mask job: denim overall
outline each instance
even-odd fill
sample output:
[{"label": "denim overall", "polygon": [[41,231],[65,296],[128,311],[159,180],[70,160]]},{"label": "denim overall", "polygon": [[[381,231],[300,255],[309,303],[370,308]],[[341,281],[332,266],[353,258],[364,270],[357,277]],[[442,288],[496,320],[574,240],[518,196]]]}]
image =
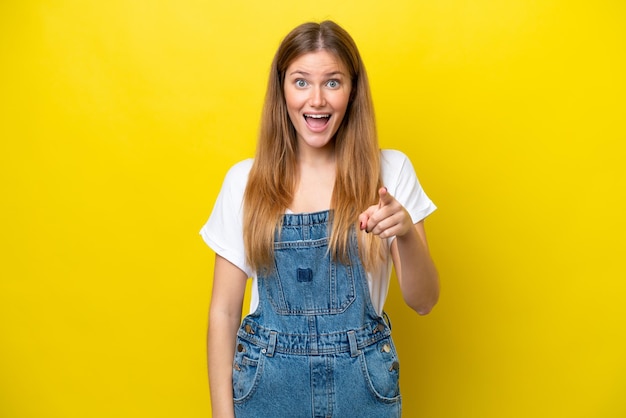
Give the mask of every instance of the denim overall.
[{"label": "denim overall", "polygon": [[235,413],[237,417],[301,418],[401,417],[401,401],[398,384],[399,363],[388,325],[372,306],[366,275],[358,254],[355,234],[351,233],[349,265],[334,261],[328,250],[329,211],[313,213],[284,215],[282,227],[275,240],[275,268],[268,274],[258,276],[259,307],[244,319],[238,333],[233,369],[233,382]]}]

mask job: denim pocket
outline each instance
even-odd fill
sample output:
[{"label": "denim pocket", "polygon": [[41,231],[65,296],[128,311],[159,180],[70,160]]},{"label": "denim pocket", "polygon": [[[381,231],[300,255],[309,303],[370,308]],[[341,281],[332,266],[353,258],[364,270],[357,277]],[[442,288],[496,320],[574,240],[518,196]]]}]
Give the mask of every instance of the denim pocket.
[{"label": "denim pocket", "polygon": [[332,259],[328,249],[327,238],[317,240],[282,242],[275,244],[275,266],[273,274],[266,278],[266,287],[269,302],[278,314],[304,315],[336,314],[345,311],[355,299],[355,278],[352,266],[336,262]]},{"label": "denim pocket", "polygon": [[261,354],[261,348],[238,338],[236,346],[236,350],[233,365],[233,398],[236,403],[244,402],[251,397],[258,384],[262,371],[264,358]]},{"label": "denim pocket", "polygon": [[361,361],[362,371],[368,387],[377,399],[384,402],[394,402],[398,400],[400,396],[399,385],[399,364],[397,354],[391,338],[387,338],[364,349],[361,355]]}]

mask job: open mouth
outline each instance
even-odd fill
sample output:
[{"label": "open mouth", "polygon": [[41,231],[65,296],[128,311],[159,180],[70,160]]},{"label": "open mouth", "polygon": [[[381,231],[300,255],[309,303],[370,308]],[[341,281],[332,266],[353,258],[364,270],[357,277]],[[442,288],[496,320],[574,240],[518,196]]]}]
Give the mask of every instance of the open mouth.
[{"label": "open mouth", "polygon": [[329,114],[304,114],[304,118],[308,126],[314,129],[319,129],[323,128],[327,125],[331,115]]}]

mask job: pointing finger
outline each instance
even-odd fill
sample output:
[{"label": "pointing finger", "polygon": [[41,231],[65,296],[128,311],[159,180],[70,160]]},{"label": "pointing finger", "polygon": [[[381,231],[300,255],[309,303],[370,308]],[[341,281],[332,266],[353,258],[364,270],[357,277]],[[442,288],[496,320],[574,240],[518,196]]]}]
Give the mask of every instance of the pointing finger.
[{"label": "pointing finger", "polygon": [[380,197],[379,207],[390,205],[394,200],[393,196],[389,193],[387,187],[383,187],[379,189],[379,199]]}]

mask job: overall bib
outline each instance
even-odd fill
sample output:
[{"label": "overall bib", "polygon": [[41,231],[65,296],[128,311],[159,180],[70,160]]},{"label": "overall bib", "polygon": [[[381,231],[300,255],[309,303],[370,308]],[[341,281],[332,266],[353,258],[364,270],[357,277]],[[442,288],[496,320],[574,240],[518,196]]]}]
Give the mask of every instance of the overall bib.
[{"label": "overall bib", "polygon": [[401,417],[401,401],[398,382],[399,363],[388,325],[372,306],[366,275],[358,254],[356,235],[351,233],[348,265],[334,260],[328,251],[329,211],[313,213],[284,215],[283,224],[275,239],[275,265],[270,273],[258,276],[259,305],[255,312],[245,317],[238,332],[233,369],[233,384],[235,413],[237,417],[300,418]]}]

